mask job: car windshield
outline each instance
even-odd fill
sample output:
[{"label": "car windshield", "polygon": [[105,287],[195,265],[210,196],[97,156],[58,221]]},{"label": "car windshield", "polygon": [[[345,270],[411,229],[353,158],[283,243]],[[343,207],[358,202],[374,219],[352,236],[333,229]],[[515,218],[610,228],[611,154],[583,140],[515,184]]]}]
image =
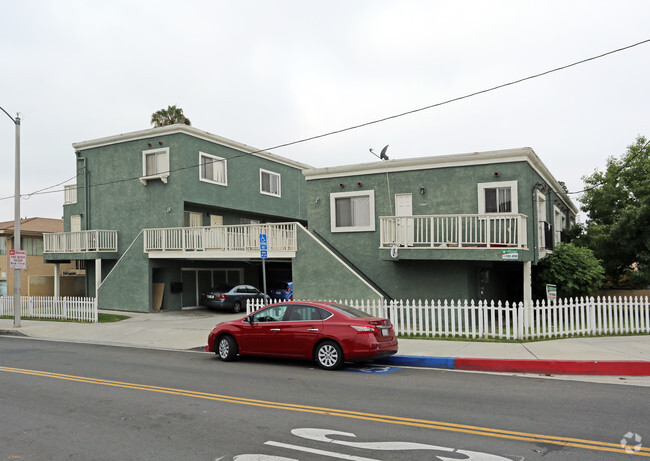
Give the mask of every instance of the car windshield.
[{"label": "car windshield", "polygon": [[346,314],[351,317],[372,317],[371,315],[356,308],[341,304],[337,303],[328,303],[327,305],[340,311]]}]

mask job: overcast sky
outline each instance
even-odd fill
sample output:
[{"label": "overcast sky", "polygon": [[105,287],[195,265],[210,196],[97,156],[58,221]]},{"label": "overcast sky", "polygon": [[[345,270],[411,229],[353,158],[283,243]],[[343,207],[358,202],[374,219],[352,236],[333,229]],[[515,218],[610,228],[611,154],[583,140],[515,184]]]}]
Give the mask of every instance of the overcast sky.
[{"label": "overcast sky", "polygon": [[[174,104],[182,108],[194,127],[262,149],[333,131],[452,99],[588,58],[650,38],[650,2],[646,0],[575,1],[557,0],[531,1],[384,1],[380,0],[180,1],[16,1],[0,0],[0,105],[13,116],[19,111],[23,118],[21,129],[21,216],[62,217],[63,185],[53,188],[56,193],[26,195],[76,176],[73,143],[150,128],[151,113]],[[650,136],[650,47],[648,43],[594,61],[485,94],[355,130],[277,150],[271,152],[316,167],[375,161],[368,148],[378,151],[388,143],[390,158],[408,158],[531,146],[553,174],[573,192],[583,189],[582,177],[605,167],[608,156],[620,156],[638,135]],[[14,124],[0,112],[0,222],[14,219]]]}]

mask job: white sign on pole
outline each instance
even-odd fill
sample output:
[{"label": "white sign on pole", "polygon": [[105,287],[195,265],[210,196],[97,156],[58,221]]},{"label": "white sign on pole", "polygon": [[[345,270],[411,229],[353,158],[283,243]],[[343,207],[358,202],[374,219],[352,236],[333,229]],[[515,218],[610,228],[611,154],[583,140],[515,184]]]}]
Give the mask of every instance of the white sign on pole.
[{"label": "white sign on pole", "polygon": [[547,284],[546,286],[546,290],[547,300],[552,301],[558,300],[557,299],[557,286],[553,284]]},{"label": "white sign on pole", "polygon": [[27,270],[27,260],[26,251],[22,250],[15,250],[11,249],[13,250],[9,250],[9,265],[10,269],[14,269]]}]

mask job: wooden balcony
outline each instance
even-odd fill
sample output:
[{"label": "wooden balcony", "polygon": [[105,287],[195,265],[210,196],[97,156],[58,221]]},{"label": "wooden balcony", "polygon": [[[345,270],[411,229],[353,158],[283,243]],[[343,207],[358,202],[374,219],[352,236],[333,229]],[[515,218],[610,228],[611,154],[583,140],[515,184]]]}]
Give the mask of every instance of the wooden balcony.
[{"label": "wooden balcony", "polygon": [[118,242],[118,234],[116,230],[88,230],[86,231],[55,233],[47,233],[43,235],[43,252],[46,254],[60,253],[60,254],[83,253],[117,252]]},{"label": "wooden balcony", "polygon": [[267,239],[266,244],[267,257],[271,259],[295,257],[297,246],[296,223],[270,223],[266,224],[230,225],[203,227],[161,228],[144,230],[144,250],[150,258],[192,258],[215,259],[260,258],[262,249],[260,235],[265,234]]},{"label": "wooden balcony", "polygon": [[424,249],[508,249],[527,249],[527,237],[526,216],[519,214],[462,214],[458,215],[427,215],[396,217],[380,217],[380,249],[390,249],[396,245],[403,248]]}]

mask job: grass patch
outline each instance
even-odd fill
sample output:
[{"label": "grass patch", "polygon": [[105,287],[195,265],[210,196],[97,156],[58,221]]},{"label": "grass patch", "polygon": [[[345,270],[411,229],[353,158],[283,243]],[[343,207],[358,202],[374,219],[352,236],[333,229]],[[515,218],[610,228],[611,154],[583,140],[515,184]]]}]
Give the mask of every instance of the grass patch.
[{"label": "grass patch", "polygon": [[115,314],[102,313],[98,313],[98,323],[110,323],[117,322],[123,320],[128,319],[131,317],[125,315]]},{"label": "grass patch", "polygon": [[[98,313],[98,323],[112,323],[124,320],[130,318],[129,316],[116,314]],[[82,322],[74,320],[68,319],[63,319],[28,317],[21,317],[21,320],[47,321],[54,322],[61,322],[84,323],[90,323],[88,322]],[[13,316],[0,316],[0,319],[13,319]]]}]

